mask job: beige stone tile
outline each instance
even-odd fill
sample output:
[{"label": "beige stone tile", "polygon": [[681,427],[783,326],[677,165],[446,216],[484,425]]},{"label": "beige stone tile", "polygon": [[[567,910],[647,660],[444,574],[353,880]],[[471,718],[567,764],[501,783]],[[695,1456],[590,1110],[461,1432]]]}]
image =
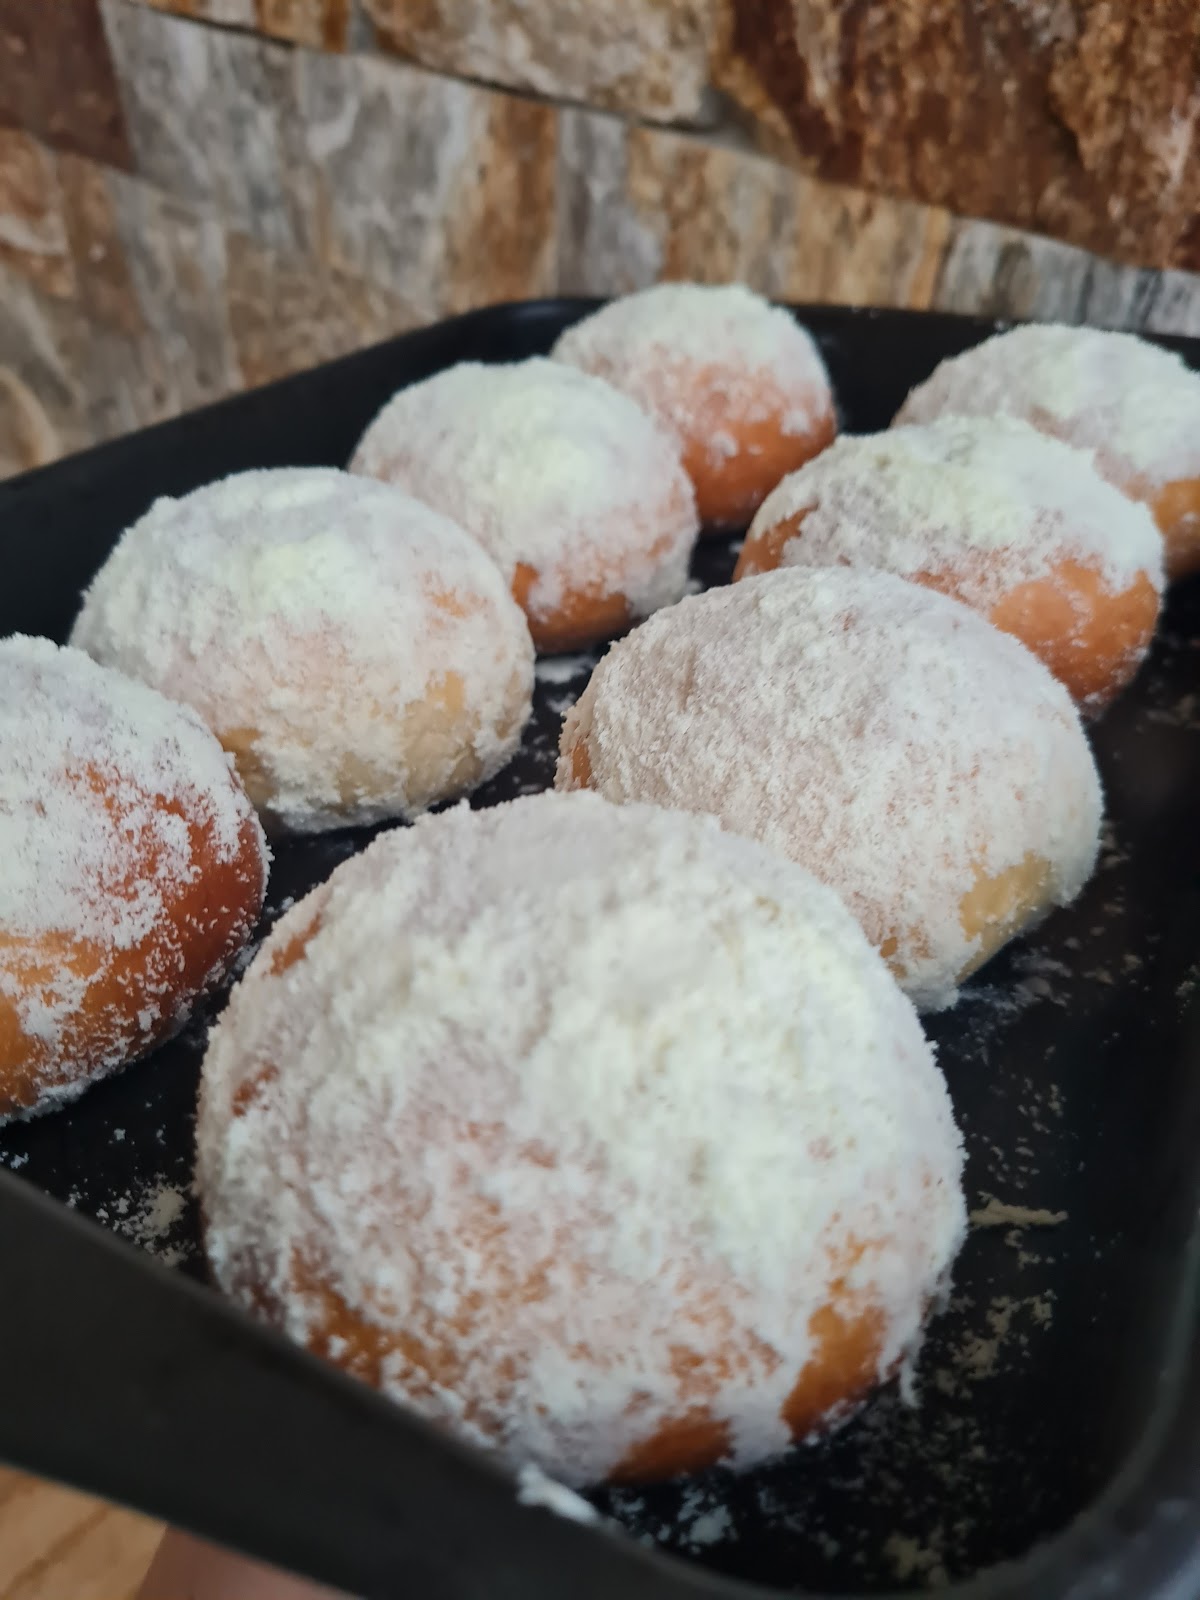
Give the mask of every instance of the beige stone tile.
[{"label": "beige stone tile", "polygon": [[565,292],[620,293],[661,278],[738,279],[777,297],[804,300],[922,306],[930,302],[949,235],[949,218],[939,209],[877,199],[843,187],[817,182],[748,151],[656,129],[628,126],[591,112],[564,111],[559,170],[560,282]]},{"label": "beige stone tile", "polygon": [[[114,436],[236,391],[243,383],[225,313],[225,232],[215,218],[187,207],[144,182],[76,158],[59,157],[57,174],[77,291],[69,343],[60,342],[62,378],[74,397],[77,432],[89,441]],[[29,385],[38,399],[46,399],[44,374]]]},{"label": "beige stone tile", "polygon": [[629,132],[627,124],[617,118],[566,108],[560,112],[558,172],[558,284],[565,294],[598,295],[627,293],[655,282],[661,274],[663,257],[662,230],[657,216],[645,214],[631,202],[629,183]]},{"label": "beige stone tile", "polygon": [[434,70],[533,92],[548,97],[609,108],[657,121],[711,121],[716,106],[708,92],[708,59],[715,32],[715,0],[363,0],[384,44]]},{"label": "beige stone tile", "polygon": [[29,134],[21,130],[0,126],[0,259],[25,276],[46,294],[63,298],[73,297],[76,285],[62,212],[62,205],[53,153]]},{"label": "beige stone tile", "polygon": [[65,453],[69,445],[51,420],[44,406],[26,382],[7,366],[0,366],[0,479],[48,464]]},{"label": "beige stone tile", "polygon": [[303,53],[299,61],[299,105],[313,187],[312,212],[320,259],[328,271],[380,285],[427,318],[485,300],[543,293],[552,285],[557,111],[553,108],[422,72],[397,62]]},{"label": "beige stone tile", "polygon": [[[125,432],[441,315],[485,302],[534,296],[555,289],[556,109],[478,86],[437,79],[397,62],[282,51],[252,38],[161,15],[120,1],[139,22],[127,62],[148,61],[153,70],[138,92],[160,105],[170,105],[174,73],[191,83],[190,94],[226,86],[254,71],[264,52],[288,70],[257,83],[266,92],[258,112],[299,139],[298,154],[279,183],[244,174],[241,190],[228,183],[231,133],[167,122],[155,178],[132,177],[72,156],[54,156],[22,136],[0,141],[0,262],[13,286],[0,311],[0,466],[9,472],[91,441]],[[9,237],[21,256],[5,264],[6,199]],[[139,139],[158,134],[135,118]],[[154,69],[172,68],[155,90]],[[295,54],[303,93],[290,75]],[[237,137],[253,143],[253,123]],[[198,55],[188,41],[204,35]]]},{"label": "beige stone tile", "polygon": [[308,197],[304,187],[304,158],[296,122],[294,79],[298,52],[245,33],[207,27],[124,0],[104,0],[104,15],[118,74],[138,175],[185,204],[207,210],[276,249],[303,249],[310,246]]},{"label": "beige stone tile", "polygon": [[437,295],[441,312],[455,312],[490,303],[538,297],[556,291],[556,173],[558,116],[557,109],[513,96],[491,94],[475,109],[474,158],[464,163],[456,177],[450,208],[445,217]]},{"label": "beige stone tile", "polygon": [[[143,325],[131,348],[130,390],[132,394],[139,368],[144,372],[139,409],[143,420],[203,405],[239,388],[243,384],[225,307],[226,233],[218,219],[185,206],[147,184],[112,173],[108,178],[115,222]],[[100,385],[98,372],[90,388],[94,394]]]},{"label": "beige stone tile", "polygon": [[1147,331],[1200,336],[1200,275],[1171,271],[1150,275],[1146,293],[1143,325]]},{"label": "beige stone tile", "polygon": [[43,294],[27,278],[0,261],[0,468],[6,475],[46,461],[91,441],[78,370],[87,330],[76,302]]},{"label": "beige stone tile", "polygon": [[336,357],[417,325],[423,319],[417,309],[389,292],[339,271],[325,271],[278,257],[254,240],[235,234],[228,238],[227,312],[241,372],[247,385],[261,384]]},{"label": "beige stone tile", "polygon": [[1076,321],[1084,293],[1091,260],[1083,251],[1013,229],[974,221],[957,221],[934,298],[936,309],[1006,317]]},{"label": "beige stone tile", "polygon": [[772,279],[770,290],[781,297],[844,304],[892,306],[923,309],[930,307],[951,233],[951,217],[940,208],[874,196],[842,186],[802,178],[792,194],[777,256],[782,270]]},{"label": "beige stone tile", "polygon": [[1186,333],[1200,333],[1200,276],[1177,272],[1159,273],[1106,261],[1076,247],[998,224],[960,219],[952,224],[952,237],[934,299],[937,308],[1020,319],[1057,320],[1126,329]]},{"label": "beige stone tile", "polygon": [[78,157],[63,155],[57,159],[57,186],[61,199],[63,230],[70,253],[80,309],[93,329],[110,329],[131,338],[145,331],[145,323],[137,299],[115,213],[109,169]]},{"label": "beige stone tile", "polygon": [[739,278],[781,299],[939,307],[1011,316],[1063,317],[1152,330],[1200,332],[1200,277],[1127,268],[1009,226],[953,219],[939,207],[887,199],[804,175],[728,137],[706,138],[579,107],[565,108],[425,71],[396,59],[287,48],[238,30],[237,0],[205,0],[204,23],[129,0],[102,0],[141,172],[135,178],[0,126],[0,472],[8,472],[362,346],[404,328],[479,304],[555,292],[621,293],[664,277]]},{"label": "beige stone tile", "polygon": [[[125,236],[134,208],[127,202],[119,215],[118,200],[122,185],[136,194],[140,188],[137,181],[118,177],[107,169],[78,158],[59,157],[58,170],[65,225],[77,282],[80,329],[74,368],[84,426],[91,441],[124,433],[170,414],[181,404],[177,385],[169,374],[160,331],[147,317],[141,296],[148,291],[144,276],[135,280]],[[155,248],[153,236],[160,232],[152,215],[134,218],[147,229],[147,238],[136,247],[144,252]],[[151,212],[155,196],[147,196]],[[164,312],[158,308],[159,325]]]}]

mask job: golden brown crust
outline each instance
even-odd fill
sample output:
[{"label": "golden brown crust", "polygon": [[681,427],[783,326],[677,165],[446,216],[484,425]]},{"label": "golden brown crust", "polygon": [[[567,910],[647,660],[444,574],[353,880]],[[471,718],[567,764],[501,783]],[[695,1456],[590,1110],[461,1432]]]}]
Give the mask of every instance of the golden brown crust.
[{"label": "golden brown crust", "polygon": [[[704,426],[685,442],[683,460],[696,492],[697,508],[704,528],[713,533],[746,526],[771,490],[788,474],[799,469],[828,446],[836,435],[836,419],[829,396],[812,396],[814,420],[804,431],[786,431],[778,414],[761,421],[746,421],[726,415],[706,417]],[[738,444],[738,452],[727,460],[713,460],[711,437],[718,432],[728,433]]]},{"label": "golden brown crust", "polygon": [[753,529],[744,542],[736,564],[733,576],[734,582],[777,569],[782,562],[785,549],[799,534],[810,507],[790,517]]},{"label": "golden brown crust", "polygon": [[[1127,588],[1115,591],[1107,587],[1097,569],[1065,557],[1055,565],[1047,577],[1013,586],[985,614],[993,625],[1023,642],[1067,688],[1078,705],[1091,717],[1100,714],[1132,679],[1153,638],[1160,609],[1159,592],[1147,573],[1139,573]],[[786,549],[801,533],[808,508],[756,531],[744,544],[734,572],[734,581],[775,570],[783,563]],[[965,601],[959,576],[944,570],[929,570],[912,575],[911,581]],[[1200,496],[1197,492],[1195,560],[1200,564]]]},{"label": "golden brown crust", "polygon": [[[32,987],[69,972],[86,986],[81,1002],[49,1038],[26,1032],[14,994],[0,990],[0,1117],[34,1108],[46,1092],[89,1080],[147,1052],[173,1032],[194,1001],[224,973],[252,930],[265,894],[266,868],[257,825],[249,811],[240,827],[237,853],[226,861],[218,849],[214,824],[196,820],[178,799],[144,796],[187,823],[194,871],[186,878],[164,874],[148,830],[132,835],[126,879],[131,895],[139,879],[157,878],[165,912],[148,934],[125,949],[112,949],[64,933],[43,936],[37,943],[0,933],[0,953],[7,976]],[[114,812],[119,803],[98,772],[78,778],[102,794]]]},{"label": "golden brown crust", "polygon": [[[535,648],[539,653],[557,653],[584,649],[609,640],[621,633],[636,619],[629,597],[605,579],[567,586],[552,612],[530,611],[529,596],[539,580],[539,572],[531,565],[522,561],[516,565],[511,587],[514,599],[524,612]],[[675,535],[671,531],[651,543],[646,559],[652,562],[668,560],[675,541]]]},{"label": "golden brown crust", "polygon": [[[1100,574],[1077,561],[1061,560],[1048,577],[1018,586],[1002,597],[987,615],[994,625],[1018,638],[1039,657],[1089,715],[1098,715],[1132,679],[1154,635],[1160,607],[1159,593],[1148,575],[1141,572],[1126,589],[1115,592],[1105,587]],[[953,587],[931,576],[930,585],[953,594]]]},{"label": "golden brown crust", "polygon": [[566,592],[554,611],[548,615],[534,615],[529,608],[529,597],[539,578],[537,571],[527,563],[519,563],[514,572],[512,591],[515,600],[525,612],[535,649],[540,653],[554,653],[582,649],[609,639],[623,631],[632,619],[630,604],[625,595],[594,586],[577,588]]},{"label": "golden brown crust", "polygon": [[1165,540],[1168,579],[1173,581],[1200,570],[1200,478],[1169,482],[1149,501],[1151,510]]}]

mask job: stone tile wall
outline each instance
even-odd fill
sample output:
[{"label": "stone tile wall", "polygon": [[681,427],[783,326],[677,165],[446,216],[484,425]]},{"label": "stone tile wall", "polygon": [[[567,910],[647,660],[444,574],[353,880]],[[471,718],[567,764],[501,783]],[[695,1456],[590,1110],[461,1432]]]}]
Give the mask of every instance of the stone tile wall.
[{"label": "stone tile wall", "polygon": [[1112,263],[1079,248],[916,200],[882,197],[805,173],[754,148],[714,91],[711,55],[718,0],[260,0],[0,0],[0,474],[14,471],[472,305],[551,293],[616,293],[666,276],[739,277],[779,297],[971,310],[1200,333],[1200,277]]}]

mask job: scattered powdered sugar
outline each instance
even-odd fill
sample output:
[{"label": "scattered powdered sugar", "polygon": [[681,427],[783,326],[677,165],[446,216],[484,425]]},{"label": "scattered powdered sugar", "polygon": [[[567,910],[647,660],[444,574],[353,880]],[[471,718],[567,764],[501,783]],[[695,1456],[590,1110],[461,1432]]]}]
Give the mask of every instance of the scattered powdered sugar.
[{"label": "scattered powdered sugar", "polygon": [[777,416],[784,434],[803,435],[833,409],[829,379],[815,342],[787,311],[777,308],[741,284],[664,283],[618,299],[564,331],[555,345],[553,357],[613,382],[687,441],[703,426],[712,455],[719,460],[735,457],[740,449],[733,435],[712,427],[709,390],[720,390],[722,414],[750,423]]},{"label": "scattered powdered sugar", "polygon": [[351,471],[395,483],[460,523],[487,550],[510,585],[527,569],[534,574],[523,603],[533,619],[550,619],[572,595],[624,596],[634,617],[642,617],[682,595],[698,527],[693,494],[673,441],[664,430],[613,386],[556,362],[538,358],[506,365],[459,364],[397,393],[369,425],[352,458]]},{"label": "scattered powdered sugar", "polygon": [[547,711],[553,715],[560,718],[573,706],[586,684],[582,682],[575,686],[571,687],[556,695],[546,697],[544,704]]},{"label": "scattered powdered sugar", "polygon": [[587,653],[539,658],[535,668],[536,681],[558,686],[570,684],[574,680],[589,673],[593,664],[593,657]]},{"label": "scattered powdered sugar", "polygon": [[734,1532],[734,1519],[718,1488],[703,1479],[679,1481],[676,1498],[669,1515],[655,1527],[642,1489],[619,1487],[605,1491],[605,1499],[615,1518],[640,1542],[652,1546],[662,1543],[691,1554],[697,1554],[730,1538]]},{"label": "scattered powdered sugar", "polygon": [[204,1065],[198,1127],[198,1173],[211,1265],[220,1284],[313,1347],[349,1359],[325,1326],[332,1297],[367,1322],[372,1374],[387,1392],[462,1433],[574,1486],[599,1481],[663,1425],[701,1405],[727,1429],[731,1459],[745,1465],[788,1443],[781,1409],[815,1349],[810,1319],[833,1295],[843,1316],[879,1314],[879,1375],[910,1356],[965,1229],[960,1144],[944,1083],[912,1009],[837,898],[810,876],[703,818],[553,794],[472,813],[463,807],[382,837],[282,919],[216,1027]]},{"label": "scattered powdered sugar", "polygon": [[[535,669],[536,680],[541,684],[553,686],[553,692],[545,692],[542,703],[545,711],[560,719],[575,702],[585,687],[596,658],[590,654],[578,654],[561,657],[544,657],[539,659]],[[546,785],[540,782],[529,792],[538,792]],[[551,760],[550,777],[553,772],[553,760]]]},{"label": "scattered powdered sugar", "polygon": [[995,1196],[987,1195],[983,1206],[971,1211],[969,1218],[971,1226],[977,1228],[988,1228],[1001,1227],[1020,1230],[1031,1228],[1055,1227],[1066,1221],[1067,1213],[1060,1211],[1053,1211],[1000,1201]]},{"label": "scattered powdered sugar", "polygon": [[531,705],[533,650],[523,615],[479,546],[452,522],[395,489],[331,469],[295,468],[239,473],[176,500],[161,500],[127,531],[86,594],[72,639],[95,656],[194,706],[235,754],[252,797],[264,815],[285,828],[306,832],[413,813],[492,776],[514,753]]},{"label": "scattered powdered sugar", "polygon": [[986,611],[1018,585],[1041,579],[1064,561],[1074,561],[1100,574],[1109,592],[1122,592],[1144,573],[1160,592],[1163,585],[1163,540],[1148,510],[1116,489],[1096,472],[1092,456],[1041,433],[1021,418],[946,415],[924,425],[897,427],[880,435],[844,437],[777,487],[754,518],[750,541],[801,515],[804,522],[780,552],[781,565],[823,565],[845,562],[882,569],[909,578],[925,573],[951,576],[959,599]]},{"label": "scattered powdered sugar", "polygon": [[896,417],[896,423],[922,423],[948,413],[971,415],[1014,414],[1079,446],[1095,450],[1105,475],[1137,480],[1154,490],[1171,481],[1200,478],[1200,377],[1177,356],[1131,334],[1055,324],[1034,324],[1011,329],[941,363],[929,379],[912,390]]},{"label": "scattered powdered sugar", "polygon": [[732,1517],[727,1506],[718,1505],[699,1511],[683,1524],[683,1532],[691,1548],[699,1550],[728,1538],[732,1528]]},{"label": "scattered powdered sugar", "polygon": [[1096,861],[1101,808],[1100,778],[1068,693],[1026,649],[958,602],[882,572],[832,567],[787,569],[684,600],[611,647],[564,724],[557,782],[564,789],[585,781],[605,797],[705,812],[807,867],[838,891],[878,947],[891,948],[904,985],[920,1004],[934,1009],[954,1000],[956,979],[985,953],[962,925],[966,899],[983,881],[1031,870],[1042,910],[1073,899]]},{"label": "scattered powdered sugar", "polygon": [[935,1545],[926,1545],[917,1539],[894,1532],[884,1542],[884,1553],[898,1581],[906,1584],[917,1578],[923,1580],[923,1586],[944,1587],[948,1580],[940,1549]]},{"label": "scattered powdered sugar", "polygon": [[[210,829],[219,860],[235,859],[248,808],[230,777],[228,758],[195,714],[143,685],[100,666],[78,650],[58,647],[49,640],[16,635],[0,642],[0,857],[0,925],[7,936],[73,933],[86,939],[130,949],[153,927],[161,908],[155,879],[137,881],[126,890],[119,841],[138,827],[151,828],[165,873],[183,880],[192,866],[186,827],[156,804],[163,797],[187,797]],[[136,811],[132,824],[124,808],[105,799],[108,785]],[[88,782],[70,781],[87,771],[106,787],[101,794]],[[118,874],[122,891],[114,905],[113,875]]]},{"label": "scattered powdered sugar", "polygon": [[523,1505],[544,1507],[567,1519],[588,1524],[598,1523],[600,1519],[596,1509],[579,1495],[549,1477],[537,1467],[526,1463],[518,1472],[518,1502]]},{"label": "scattered powdered sugar", "polygon": [[[958,1378],[973,1382],[994,1374],[1005,1346],[1023,1321],[1037,1327],[1045,1327],[1053,1318],[1054,1294],[1050,1291],[1042,1295],[1020,1299],[1007,1295],[994,1297],[984,1313],[986,1332],[967,1338],[961,1347],[956,1365]],[[942,1381],[952,1385],[955,1377],[945,1374]],[[1025,1342],[1029,1335],[1018,1332],[1016,1336]]]},{"label": "scattered powdered sugar", "polygon": [[[13,1009],[27,1067],[36,1075],[37,1110],[74,1098],[96,1076],[119,1065],[174,1023],[196,994],[181,991],[182,942],[200,930],[196,918],[213,916],[210,904],[182,917],[179,906],[200,872],[200,848],[215,867],[244,862],[246,916],[230,918],[228,955],[242,942],[260,906],[268,858],[262,836],[222,749],[194,712],[72,650],[43,639],[14,636],[0,642],[0,1004]],[[13,1106],[0,1097],[0,1114],[29,1106]]]},{"label": "scattered powdered sugar", "polygon": [[131,1191],[116,1202],[96,1209],[97,1219],[169,1267],[178,1266],[190,1258],[193,1252],[186,1228],[190,1189],[160,1178],[140,1191]]}]

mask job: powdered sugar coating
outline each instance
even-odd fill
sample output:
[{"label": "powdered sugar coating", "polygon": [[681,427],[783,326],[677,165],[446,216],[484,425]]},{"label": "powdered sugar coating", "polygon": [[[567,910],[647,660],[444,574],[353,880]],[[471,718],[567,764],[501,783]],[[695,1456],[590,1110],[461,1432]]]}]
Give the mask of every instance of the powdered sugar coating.
[{"label": "powdered sugar coating", "polygon": [[612,647],[564,723],[557,783],[567,789],[579,781],[577,746],[584,746],[591,788],[617,802],[643,801],[706,813],[807,867],[838,891],[876,946],[894,945],[894,962],[915,1002],[931,1009],[954,1001],[957,977],[979,959],[980,943],[963,929],[964,898],[980,881],[1044,861],[1044,904],[1064,904],[1078,894],[1096,859],[1101,805],[1100,779],[1068,693],[1025,648],[956,601],[879,571],[831,567],[786,569],[687,599]]},{"label": "powdered sugar coating", "polygon": [[1200,377],[1176,355],[1130,334],[1059,324],[1032,324],[1005,331],[940,364],[928,380],[914,388],[897,414],[896,423],[926,423],[943,414],[1019,416],[1073,444],[1097,451],[1102,470],[1122,487],[1132,484],[1154,491],[1171,482],[1200,478]]},{"label": "powdered sugar coating", "polygon": [[[807,435],[833,408],[827,369],[811,336],[793,317],[740,284],[663,283],[618,299],[565,330],[554,347],[553,357],[609,380],[666,425],[684,442],[709,421],[707,387],[697,382],[700,374],[710,372],[727,416],[750,424],[778,417],[784,435]],[[712,432],[708,448],[715,463],[736,455],[740,446],[730,432]]]},{"label": "powdered sugar coating", "polygon": [[349,470],[395,483],[459,522],[489,553],[511,586],[523,566],[535,574],[524,603],[532,619],[550,618],[578,590],[625,596],[631,618],[641,618],[684,593],[689,558],[698,531],[693,494],[672,441],[654,421],[610,385],[557,363],[537,358],[507,365],[458,364],[397,393],[368,427],[353,456]]},{"label": "powdered sugar coating", "polygon": [[779,479],[825,447],[837,429],[834,401],[822,360],[810,335],[791,317],[737,283],[715,286],[698,283],[665,283],[612,302],[567,330],[554,346],[555,357],[616,385],[671,430],[694,486],[701,522],[709,528],[743,528]]},{"label": "powdered sugar coating", "polygon": [[984,612],[1019,584],[1045,578],[1066,558],[1098,572],[1109,592],[1121,592],[1143,573],[1160,593],[1164,583],[1162,538],[1145,506],[1124,496],[1095,471],[1092,456],[1044,435],[1019,418],[946,416],[928,424],[899,427],[876,435],[841,438],[815,460],[782,482],[761,508],[749,533],[750,543],[769,529],[803,514],[803,527],[782,548],[779,565],[823,565],[844,560],[910,577],[933,572],[952,576],[959,599]]},{"label": "powdered sugar coating", "polygon": [[[260,910],[269,858],[257,820],[217,741],[192,711],[47,639],[13,636],[0,642],[0,1077],[0,1111],[12,1090],[7,1074],[32,1077],[38,1110],[74,1097],[91,1081],[125,1062],[182,1020],[196,995],[243,942]],[[224,920],[229,927],[212,967],[191,986],[182,977],[188,939],[203,937]],[[204,874],[223,869],[221,899],[233,881],[245,902],[240,910],[204,900]],[[199,888],[196,915],[181,917],[179,904]]]},{"label": "powdered sugar coating", "polygon": [[516,749],[531,704],[533,648],[523,616],[489,561],[459,527],[400,491],[332,469],[289,468],[236,474],[176,500],[161,499],[123,537],[85,596],[72,642],[196,708],[233,752],[260,811],[276,826],[303,832],[414,814],[495,774]]},{"label": "powdered sugar coating", "polygon": [[[380,839],[280,922],[214,1032],[202,1074],[198,1171],[211,1265],[221,1286],[267,1313],[294,1338],[349,1360],[323,1336],[331,1298],[368,1319],[373,1378],[389,1393],[463,1435],[577,1487],[605,1477],[664,1422],[680,1416],[686,1383],[728,1428],[732,1458],[743,1466],[788,1444],[781,1408],[816,1345],[811,1320],[845,1270],[844,1314],[880,1313],[879,1376],[911,1352],[962,1236],[961,1149],[945,1087],[913,1011],[836,897],[801,871],[702,819],[553,793],[470,814],[464,807]],[[405,1351],[440,1352],[454,1382],[439,1387]]]}]

